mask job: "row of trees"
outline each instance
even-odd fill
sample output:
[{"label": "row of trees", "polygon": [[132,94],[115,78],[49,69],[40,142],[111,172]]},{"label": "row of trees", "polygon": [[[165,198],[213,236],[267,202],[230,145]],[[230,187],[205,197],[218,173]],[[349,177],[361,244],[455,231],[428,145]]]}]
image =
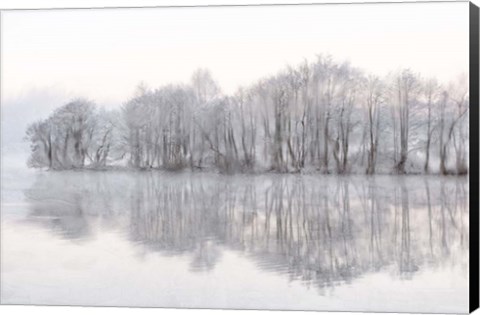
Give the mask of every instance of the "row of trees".
[{"label": "row of trees", "polygon": [[77,99],[58,109],[49,118],[34,123],[28,127],[27,137],[31,144],[30,166],[57,169],[127,165],[134,168],[195,169],[214,168],[227,173],[265,170],[283,172],[294,172],[316,170],[326,173],[414,173],[468,174],[468,82],[464,78],[442,87],[435,79],[425,79],[410,70],[397,71],[384,78],[366,74],[347,63],[338,63],[328,56],[319,56],[314,62],[305,62],[295,67],[287,67],[275,75],[264,79],[229,96],[224,95],[208,70],[200,69],[193,74],[190,84],[169,85],[152,90],[141,84],[133,97],[124,104],[120,110],[107,111],[99,109],[90,101]]}]

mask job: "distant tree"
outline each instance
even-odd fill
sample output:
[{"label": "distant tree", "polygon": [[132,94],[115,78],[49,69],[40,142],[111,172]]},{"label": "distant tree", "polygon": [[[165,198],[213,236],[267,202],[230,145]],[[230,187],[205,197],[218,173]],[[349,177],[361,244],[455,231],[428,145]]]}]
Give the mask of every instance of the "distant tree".
[{"label": "distant tree", "polygon": [[90,142],[87,148],[86,155],[89,160],[89,164],[93,167],[103,167],[107,166],[107,161],[111,149],[113,144],[114,130],[114,117],[112,112],[108,112],[104,110],[100,110],[95,117],[94,123],[95,127],[90,129],[91,134],[89,136]]},{"label": "distant tree", "polygon": [[349,164],[349,154],[351,134],[356,123],[352,114],[359,98],[359,92],[361,81],[361,77],[358,71],[347,64],[343,64],[339,70],[338,79],[341,83],[339,84],[338,99],[334,106],[334,117],[336,125],[336,135],[333,141],[334,145],[333,154],[336,164],[337,173],[343,174],[348,172]]},{"label": "distant tree", "polygon": [[[468,128],[468,96],[467,92],[468,88],[465,84],[457,83],[458,84],[451,83],[446,91],[443,92],[440,104],[439,137],[439,143],[440,173],[445,175],[454,173],[461,174],[468,174],[468,169],[466,158],[467,158],[466,149],[465,128]],[[453,148],[456,159],[455,170],[449,169],[448,164],[449,153]]]},{"label": "distant tree", "polygon": [[375,173],[379,146],[380,128],[380,122],[381,118],[380,113],[380,108],[384,100],[384,85],[378,77],[373,76],[369,76],[366,81],[366,98],[365,102],[367,113],[367,135],[368,141],[367,166],[366,173],[370,175]]},{"label": "distant tree", "polygon": [[432,110],[437,103],[440,95],[440,87],[438,83],[435,79],[429,79],[424,83],[423,90],[423,95],[425,99],[425,103],[427,110],[426,117],[426,121],[427,125],[426,130],[425,159],[424,170],[425,173],[429,173],[430,151],[432,140],[432,136],[434,131],[433,124],[433,114]]},{"label": "distant tree", "polygon": [[31,154],[27,164],[31,167],[48,167],[49,169],[53,168],[54,162],[53,149],[54,151],[53,144],[52,125],[48,119],[44,121],[38,121],[31,124],[27,127],[26,136],[26,140],[30,142]]},{"label": "distant tree", "polygon": [[27,128],[27,140],[31,142],[32,154],[30,158],[30,165],[36,167],[44,167],[60,169],[77,168],[83,168],[92,138],[96,132],[95,113],[95,106],[92,102],[82,99],[76,99],[57,109],[50,117],[43,121],[36,122]]},{"label": "distant tree", "polygon": [[407,69],[408,70],[403,70],[394,76],[392,90],[392,103],[396,105],[393,106],[394,132],[394,157],[395,169],[397,173],[402,174],[406,172],[406,166],[409,150],[409,141],[411,110],[412,105],[415,103],[420,88],[418,75]]},{"label": "distant tree", "polygon": [[86,153],[91,139],[95,131],[95,120],[94,111],[95,107],[93,103],[84,99],[76,99],[57,109],[53,114],[52,121],[56,126],[57,137],[63,143],[62,148],[61,162],[62,168],[81,168],[85,166]]},{"label": "distant tree", "polygon": [[198,101],[203,104],[211,100],[217,96],[219,96],[221,92],[218,84],[213,78],[211,72],[207,69],[200,68],[195,71],[192,76],[191,81],[196,96]]}]

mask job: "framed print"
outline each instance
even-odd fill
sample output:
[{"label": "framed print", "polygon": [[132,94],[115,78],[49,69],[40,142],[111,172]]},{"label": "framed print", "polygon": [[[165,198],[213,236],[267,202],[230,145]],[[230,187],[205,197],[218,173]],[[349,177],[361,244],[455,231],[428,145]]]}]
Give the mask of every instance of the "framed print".
[{"label": "framed print", "polygon": [[478,9],[472,2],[217,5],[68,9],[10,9],[1,11],[1,212],[0,303],[10,305],[52,305],[418,313],[469,313],[478,308],[479,259],[478,202],[479,37]]}]

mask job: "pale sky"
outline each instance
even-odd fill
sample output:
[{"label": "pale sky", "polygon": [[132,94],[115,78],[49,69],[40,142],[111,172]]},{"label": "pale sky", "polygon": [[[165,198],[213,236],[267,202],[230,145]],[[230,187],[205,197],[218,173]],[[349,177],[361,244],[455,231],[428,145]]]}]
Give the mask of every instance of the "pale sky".
[{"label": "pale sky", "polygon": [[249,7],[109,9],[32,11],[14,11],[2,12],[2,98],[4,106],[24,94],[45,89],[53,93],[86,97],[109,106],[119,105],[131,96],[136,85],[142,80],[152,87],[170,83],[188,82],[193,71],[199,67],[209,68],[225,93],[232,93],[239,85],[247,85],[267,75],[272,75],[287,64],[297,64],[305,58],[312,60],[317,53],[329,53],[337,60],[346,60],[367,71],[382,75],[402,67],[408,67],[426,76],[435,76],[444,82],[454,79],[462,72],[468,72],[468,2],[454,3],[426,3]]}]

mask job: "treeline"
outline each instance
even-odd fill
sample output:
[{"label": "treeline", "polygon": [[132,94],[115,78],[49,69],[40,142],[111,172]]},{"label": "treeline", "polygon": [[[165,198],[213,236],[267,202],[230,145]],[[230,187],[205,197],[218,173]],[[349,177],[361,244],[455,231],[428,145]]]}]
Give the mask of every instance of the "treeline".
[{"label": "treeline", "polygon": [[263,171],[288,172],[317,171],[324,173],[396,173],[432,173],[464,175],[468,173],[468,114],[469,104],[467,79],[460,79],[445,86],[432,79],[426,79],[408,69],[397,71],[383,78],[366,74],[346,62],[338,63],[328,56],[319,56],[314,62],[305,61],[296,67],[288,66],[277,74],[263,79],[248,87],[242,88],[232,95],[224,95],[208,70],[200,69],[193,74],[190,84],[167,85],[153,90],[140,85],[133,97],[118,110],[107,111],[99,108],[92,102],[84,99],[76,99],[58,109],[48,118],[31,124],[27,131],[27,138],[31,145],[29,166],[54,169],[91,168],[104,168],[110,166],[126,166],[139,169],[213,169],[227,173]]}]

